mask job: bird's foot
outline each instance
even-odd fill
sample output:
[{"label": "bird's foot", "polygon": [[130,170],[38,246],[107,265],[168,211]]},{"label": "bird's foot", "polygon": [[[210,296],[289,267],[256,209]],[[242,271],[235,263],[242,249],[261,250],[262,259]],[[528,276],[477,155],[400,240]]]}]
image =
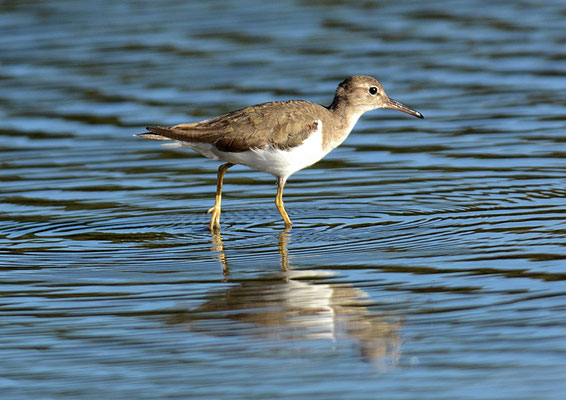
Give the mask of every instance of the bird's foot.
[{"label": "bird's foot", "polygon": [[220,207],[216,207],[216,204],[214,207],[210,208],[207,212],[208,214],[212,213],[212,215],[209,226],[210,231],[212,232],[220,230],[220,222],[219,224],[220,216]]},{"label": "bird's foot", "polygon": [[214,233],[219,232],[220,230],[220,225],[218,221],[211,221],[209,225],[209,230]]}]

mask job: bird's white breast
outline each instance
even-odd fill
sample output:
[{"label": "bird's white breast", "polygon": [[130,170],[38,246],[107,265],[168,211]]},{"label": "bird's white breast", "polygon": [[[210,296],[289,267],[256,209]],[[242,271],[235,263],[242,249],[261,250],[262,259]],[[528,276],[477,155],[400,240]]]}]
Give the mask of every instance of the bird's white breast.
[{"label": "bird's white breast", "polygon": [[323,150],[322,141],[322,121],[318,120],[317,129],[299,146],[289,149],[284,150],[274,147],[269,147],[234,153],[218,151],[213,145],[204,152],[194,148],[202,154],[208,157],[207,153],[213,152],[216,158],[228,162],[246,165],[254,169],[272,174],[272,175],[286,179],[292,174],[299,170],[311,165],[323,158],[331,149]]}]

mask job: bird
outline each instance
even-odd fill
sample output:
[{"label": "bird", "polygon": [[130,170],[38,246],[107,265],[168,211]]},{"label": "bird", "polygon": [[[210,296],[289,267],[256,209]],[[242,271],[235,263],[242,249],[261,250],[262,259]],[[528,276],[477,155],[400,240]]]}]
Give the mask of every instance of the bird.
[{"label": "bird", "polygon": [[277,181],[276,206],[284,221],[286,230],[291,229],[292,223],[285,209],[283,199],[283,189],[288,179],[292,174],[317,162],[342,143],[348,136],[361,116],[366,112],[380,108],[395,109],[419,118],[424,118],[421,113],[387,96],[380,82],[371,76],[355,75],[347,78],[337,86],[332,103],[328,107],[304,100],[291,100],[267,102],[242,108],[217,117],[197,122],[183,123],[172,126],[146,126],[146,132],[136,135],[144,139],[173,141],[177,145],[191,149],[210,159],[224,162],[217,170],[217,186],[214,206],[207,211],[212,214],[209,226],[210,232],[217,232],[220,228],[220,218],[223,180],[227,170],[237,164],[244,165],[256,170],[268,173],[276,177]]}]

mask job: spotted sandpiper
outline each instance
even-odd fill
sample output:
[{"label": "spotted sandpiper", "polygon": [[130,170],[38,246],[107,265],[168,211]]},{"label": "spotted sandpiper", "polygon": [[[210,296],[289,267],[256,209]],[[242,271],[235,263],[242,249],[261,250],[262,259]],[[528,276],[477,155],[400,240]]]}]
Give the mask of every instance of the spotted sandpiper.
[{"label": "spotted sandpiper", "polygon": [[276,177],[278,186],[275,203],[285,223],[286,229],[290,228],[292,224],[285,210],[282,198],[284,185],[292,174],[317,162],[346,139],[361,115],[368,111],[379,108],[389,108],[398,110],[422,119],[422,114],[388,97],[380,83],[372,77],[359,75],[349,77],[338,85],[332,104],[326,107],[305,100],[276,101],[250,106],[207,120],[170,126],[150,126],[146,128],[148,132],[137,135],[143,138],[157,140],[171,140],[183,147],[191,148],[206,157],[226,162],[218,168],[217,185],[215,204],[207,213],[212,213],[209,227],[212,232],[220,228],[221,199],[223,178],[227,170],[235,164],[242,164],[257,170],[269,173]]}]

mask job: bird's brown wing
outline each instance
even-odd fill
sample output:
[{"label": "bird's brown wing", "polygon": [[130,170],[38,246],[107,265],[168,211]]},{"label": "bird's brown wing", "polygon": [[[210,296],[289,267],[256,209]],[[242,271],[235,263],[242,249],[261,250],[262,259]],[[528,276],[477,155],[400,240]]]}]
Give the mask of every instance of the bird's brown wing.
[{"label": "bird's brown wing", "polygon": [[148,133],[140,134],[140,137],[157,140],[175,140],[187,142],[208,143],[215,145],[221,151],[241,152],[254,148],[262,148],[270,146],[282,149],[288,149],[300,145],[312,133],[317,130],[318,124],[316,116],[329,110],[317,104],[306,101],[296,101],[271,102],[248,107],[211,119],[194,123],[182,124],[169,127],[157,126],[147,127]]}]

